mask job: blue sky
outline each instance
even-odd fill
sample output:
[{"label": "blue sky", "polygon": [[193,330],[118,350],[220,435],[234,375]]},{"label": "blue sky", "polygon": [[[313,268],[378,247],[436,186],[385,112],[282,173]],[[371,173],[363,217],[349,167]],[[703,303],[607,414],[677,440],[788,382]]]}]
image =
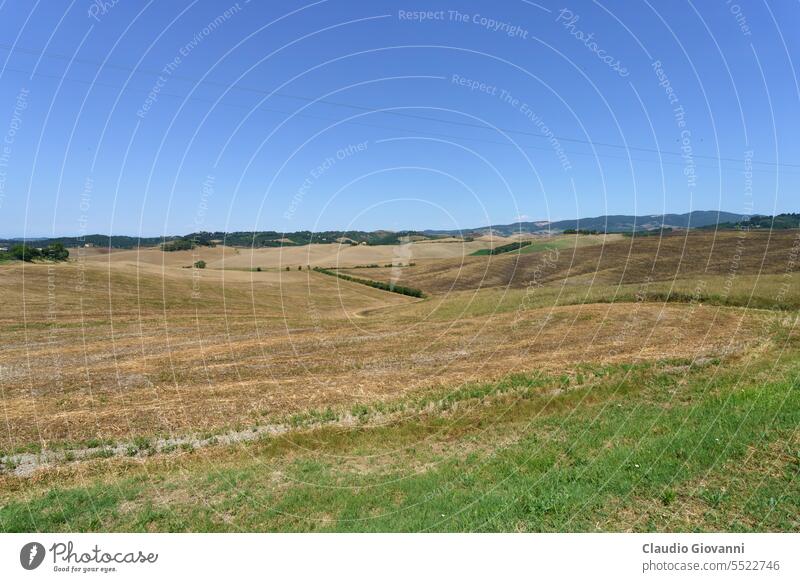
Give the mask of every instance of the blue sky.
[{"label": "blue sky", "polygon": [[796,2],[531,2],[511,0],[503,2],[234,2],[32,1],[0,0],[0,236],[38,236],[88,233],[160,235],[205,230],[279,230],[463,228],[524,220],[717,209],[745,213],[797,212],[800,160],[798,133],[800,40],[796,32],[800,7]]}]

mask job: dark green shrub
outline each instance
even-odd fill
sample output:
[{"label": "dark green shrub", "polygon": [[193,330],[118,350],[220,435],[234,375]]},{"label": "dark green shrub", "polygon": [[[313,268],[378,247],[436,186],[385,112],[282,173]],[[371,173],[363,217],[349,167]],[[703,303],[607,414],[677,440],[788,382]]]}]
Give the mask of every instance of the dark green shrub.
[{"label": "dark green shrub", "polygon": [[29,262],[33,261],[35,259],[41,258],[42,254],[41,250],[24,244],[18,244],[13,246],[12,246],[9,252],[13,259]]},{"label": "dark green shrub", "polygon": [[186,239],[176,239],[178,240],[169,241],[161,244],[161,250],[167,252],[171,252],[183,250],[190,250],[194,248],[195,244],[192,240]]},{"label": "dark green shrub", "polygon": [[55,242],[43,249],[41,253],[42,258],[54,261],[66,261],[69,256],[69,251],[64,247],[63,243]]}]

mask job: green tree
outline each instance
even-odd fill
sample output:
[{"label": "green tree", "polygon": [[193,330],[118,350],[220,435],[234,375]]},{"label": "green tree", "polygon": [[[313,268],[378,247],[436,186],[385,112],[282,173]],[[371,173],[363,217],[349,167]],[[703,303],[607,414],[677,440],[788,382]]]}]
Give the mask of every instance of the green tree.
[{"label": "green tree", "polygon": [[194,263],[194,267],[198,269],[204,269],[206,266],[206,262],[203,260],[199,260]]},{"label": "green tree", "polygon": [[63,244],[59,242],[56,242],[49,245],[41,253],[43,258],[55,261],[66,261],[69,256],[69,251],[65,248]]},{"label": "green tree", "polygon": [[41,258],[42,254],[41,250],[24,244],[17,244],[10,249],[10,253],[13,259],[29,262],[35,259]]},{"label": "green tree", "polygon": [[165,242],[161,244],[161,249],[166,252],[171,252],[183,250],[189,250],[193,249],[196,245],[192,240],[186,239],[176,239],[176,240]]}]

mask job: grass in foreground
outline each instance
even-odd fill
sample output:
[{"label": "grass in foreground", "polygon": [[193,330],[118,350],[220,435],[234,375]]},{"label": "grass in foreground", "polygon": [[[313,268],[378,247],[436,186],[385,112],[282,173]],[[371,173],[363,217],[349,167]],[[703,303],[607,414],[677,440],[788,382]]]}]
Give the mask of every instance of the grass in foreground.
[{"label": "grass in foreground", "polygon": [[800,525],[800,393],[797,345],[779,361],[763,359],[692,366],[690,361],[665,361],[655,364],[581,367],[560,378],[512,376],[501,391],[486,386],[447,406],[388,425],[320,429],[275,439],[139,461],[102,459],[45,473],[30,481],[3,477],[0,528],[5,531],[76,531],[99,530],[146,531],[421,531],[592,531],[596,530],[763,531],[796,531]]}]

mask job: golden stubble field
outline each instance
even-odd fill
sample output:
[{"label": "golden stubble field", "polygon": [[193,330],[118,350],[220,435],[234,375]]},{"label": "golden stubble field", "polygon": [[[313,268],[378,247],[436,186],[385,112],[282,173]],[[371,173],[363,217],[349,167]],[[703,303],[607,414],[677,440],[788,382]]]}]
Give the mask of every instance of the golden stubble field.
[{"label": "golden stubble field", "polygon": [[[619,275],[625,284],[708,275],[721,285],[719,265],[699,271],[697,255],[709,242],[700,236],[690,248],[693,267],[684,272],[686,262],[653,253],[654,249],[674,253],[679,242],[632,244],[624,239],[564,249],[545,281],[525,288],[547,251],[514,256],[441,256],[464,245],[439,243],[439,257],[414,249],[417,266],[400,269],[354,269],[360,277],[400,277],[419,286],[430,295],[423,301],[348,282],[306,269],[248,271],[253,254],[267,267],[280,249],[249,251],[218,247],[183,253],[163,253],[157,250],[81,253],[69,264],[0,264],[2,416],[0,447],[10,449],[32,442],[44,444],[95,438],[129,439],[139,435],[186,435],[236,428],[306,410],[394,400],[415,393],[452,388],[523,372],[570,373],[579,363],[627,363],[668,358],[704,359],[741,356],[764,347],[769,335],[765,311],[691,302],[558,303],[529,301],[528,293],[560,296],[564,286],[591,289],[586,276],[593,261],[606,284]],[[343,247],[350,255],[343,261],[334,248],[310,250],[322,264],[380,262],[398,252],[394,247]],[[779,257],[767,263],[773,278],[781,276],[777,267],[792,243],[787,235],[777,239],[774,254],[762,239],[742,256],[740,278],[757,274],[758,254]],[[185,269],[198,254],[210,264],[205,270]],[[735,249],[731,233],[716,249]],[[623,264],[602,269],[608,256]],[[511,278],[475,275],[495,270]]]},{"label": "golden stubble field", "polygon": [[[577,285],[586,287],[600,285],[637,285],[646,282],[694,280],[716,276],[730,278],[733,284],[737,277],[749,275],[776,275],[796,272],[800,247],[800,234],[796,231],[719,231],[678,231],[662,237],[658,236],[623,238],[618,235],[581,237],[555,237],[534,243],[537,247],[550,246],[549,250],[537,252],[510,253],[487,257],[466,256],[458,262],[446,259],[422,261],[416,269],[370,269],[369,277],[380,280],[394,280],[399,284],[420,288],[435,293],[491,287],[523,288],[532,285]],[[348,273],[359,274],[356,270],[349,269]]]},{"label": "golden stubble field", "polygon": [[223,246],[203,247],[185,251],[163,252],[156,248],[149,248],[137,250],[117,250],[109,253],[99,249],[83,249],[87,262],[117,265],[124,264],[129,266],[146,265],[165,268],[188,267],[201,258],[212,269],[237,270],[250,270],[260,267],[265,270],[275,270],[284,268],[341,266],[346,267],[375,263],[382,265],[420,259],[459,259],[481,249],[490,248],[496,244],[491,237],[467,242],[456,239],[446,239],[442,241],[420,241],[403,245],[382,245],[376,246],[341,244],[315,244],[293,247],[244,248]]}]

